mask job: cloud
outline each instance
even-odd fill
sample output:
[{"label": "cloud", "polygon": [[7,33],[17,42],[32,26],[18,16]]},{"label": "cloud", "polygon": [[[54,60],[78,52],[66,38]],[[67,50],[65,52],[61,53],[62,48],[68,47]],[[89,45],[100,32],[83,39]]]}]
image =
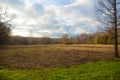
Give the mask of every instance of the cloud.
[{"label": "cloud", "polygon": [[[80,33],[87,32],[85,33],[95,32],[97,28],[96,27],[98,23],[95,18],[94,5],[93,1],[91,0],[46,0],[48,1],[44,0],[8,0],[8,2],[3,4],[6,5],[7,5],[12,13],[13,12],[17,17],[12,21],[16,24],[16,28],[12,31],[15,31],[14,33],[14,35],[17,33],[17,35],[25,35],[21,33],[21,29],[24,33],[25,30],[26,35],[24,36],[30,36],[28,35],[27,35],[31,30],[35,37],[36,36],[40,37],[43,36],[56,37],[60,37],[65,33],[66,33],[70,36],[79,35]],[[17,32],[15,30],[19,31]]]}]

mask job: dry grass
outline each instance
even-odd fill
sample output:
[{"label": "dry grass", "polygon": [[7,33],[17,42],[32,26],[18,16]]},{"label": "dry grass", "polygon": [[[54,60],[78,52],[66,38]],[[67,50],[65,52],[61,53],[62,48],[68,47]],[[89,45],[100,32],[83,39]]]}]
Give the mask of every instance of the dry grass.
[{"label": "dry grass", "polygon": [[0,68],[17,69],[37,69],[45,67],[50,67],[63,66],[68,67],[74,65],[76,65],[87,62],[93,62],[97,61],[102,60],[114,59],[113,52],[114,54],[114,49],[113,45],[90,45],[88,44],[84,45],[80,45],[76,44],[74,45],[30,45],[24,45],[8,46],[8,48],[6,50],[0,51]]}]

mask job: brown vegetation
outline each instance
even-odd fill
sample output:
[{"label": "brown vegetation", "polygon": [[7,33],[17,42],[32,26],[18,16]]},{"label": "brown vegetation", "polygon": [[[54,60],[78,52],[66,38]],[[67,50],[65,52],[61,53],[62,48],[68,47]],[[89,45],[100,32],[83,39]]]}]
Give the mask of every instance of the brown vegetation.
[{"label": "brown vegetation", "polygon": [[68,67],[70,66],[79,64],[87,62],[93,62],[97,61],[102,60],[114,59],[113,52],[114,52],[113,45],[77,45],[79,44],[73,45],[61,45],[57,44],[59,45],[38,45],[34,46],[30,45],[22,46],[23,45],[10,46],[4,51],[0,51],[0,68],[18,69],[37,69],[45,67],[50,67],[63,66]]}]

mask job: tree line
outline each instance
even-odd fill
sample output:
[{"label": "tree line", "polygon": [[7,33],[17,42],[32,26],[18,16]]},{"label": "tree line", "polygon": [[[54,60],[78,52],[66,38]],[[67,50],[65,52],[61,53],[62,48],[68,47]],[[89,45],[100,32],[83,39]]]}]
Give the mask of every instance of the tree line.
[{"label": "tree line", "polygon": [[[70,37],[69,38],[67,34],[64,34],[62,38],[62,43],[65,44],[114,44],[114,38],[113,37],[109,32],[105,31],[106,32],[97,32],[93,34],[89,33],[90,34],[84,33],[80,34],[80,36]],[[120,38],[118,35],[118,44],[120,44]],[[120,36],[120,31],[118,33]]]},{"label": "tree line", "polygon": [[[15,36],[11,36],[9,39],[9,45],[29,45],[44,44],[114,44],[114,40],[112,36],[108,31],[104,31],[104,32],[88,33],[83,33],[78,36],[70,37],[66,34],[62,34],[64,35],[60,38],[56,38],[44,37],[38,38],[40,37],[27,37]],[[118,36],[118,43],[120,43],[120,40]],[[120,33],[120,28],[119,31]]]}]

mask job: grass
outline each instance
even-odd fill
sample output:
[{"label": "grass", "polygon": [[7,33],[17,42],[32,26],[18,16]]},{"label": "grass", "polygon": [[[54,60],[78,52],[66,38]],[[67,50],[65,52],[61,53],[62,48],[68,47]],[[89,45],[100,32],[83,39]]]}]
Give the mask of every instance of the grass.
[{"label": "grass", "polygon": [[61,67],[51,68],[38,69],[26,70],[8,70],[6,69],[0,70],[0,80],[119,80],[120,78],[120,61],[113,60],[115,61],[102,61],[93,63],[91,62],[76,66],[72,66],[68,68]]}]

